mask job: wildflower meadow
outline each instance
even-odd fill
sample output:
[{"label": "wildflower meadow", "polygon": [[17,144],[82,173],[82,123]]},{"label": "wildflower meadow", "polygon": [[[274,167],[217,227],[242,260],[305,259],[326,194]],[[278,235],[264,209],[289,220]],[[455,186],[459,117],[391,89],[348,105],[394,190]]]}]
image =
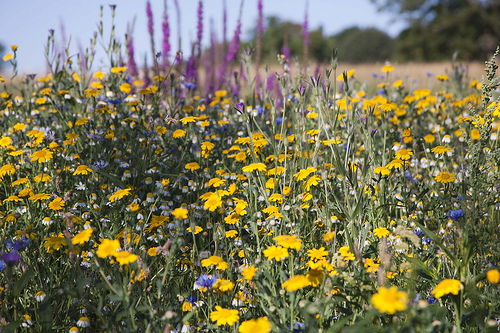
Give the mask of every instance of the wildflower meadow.
[{"label": "wildflower meadow", "polygon": [[[307,57],[307,24],[304,28],[304,56],[297,59],[278,54],[275,72],[259,59],[259,42],[251,49],[240,48],[240,23],[228,43],[213,43],[205,52],[197,42],[191,55],[173,52],[167,37],[157,46],[150,28],[153,64],[142,68],[135,62],[133,36],[114,36],[114,20],[120,5],[102,8],[101,22],[86,51],[76,56],[54,47],[55,32],[49,32],[45,52],[50,68],[48,72],[20,76],[16,55],[24,50],[13,45],[4,59],[8,71],[0,77],[0,332],[420,332],[498,332],[500,319],[499,223],[500,215],[499,79],[495,57],[485,63],[484,76],[471,79],[461,65],[454,61],[449,72],[434,76],[435,90],[398,76],[397,64],[380,65],[376,86],[357,80],[355,68],[340,73],[334,48],[330,62],[315,73]],[[109,65],[95,68],[93,52],[102,45]],[[199,1],[198,16],[203,16],[203,2]],[[198,24],[198,41],[204,25]],[[146,13],[152,23],[151,7]]]}]

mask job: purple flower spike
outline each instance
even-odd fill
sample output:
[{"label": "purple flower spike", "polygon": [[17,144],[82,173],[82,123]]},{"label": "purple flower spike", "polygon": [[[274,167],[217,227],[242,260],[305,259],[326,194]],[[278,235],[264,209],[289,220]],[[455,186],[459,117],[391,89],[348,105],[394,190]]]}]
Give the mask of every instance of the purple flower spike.
[{"label": "purple flower spike", "polygon": [[314,87],[318,86],[317,85],[317,79],[313,76],[311,76],[311,79]]},{"label": "purple flower spike", "polygon": [[1,258],[4,263],[8,266],[11,267],[15,265],[19,260],[20,259],[20,255],[14,252],[8,252],[10,253],[5,253],[1,255]]},{"label": "purple flower spike", "polygon": [[146,12],[148,20],[148,31],[151,37],[152,36],[154,35],[154,31],[153,26],[154,26],[153,19],[153,15],[150,1],[147,1],[146,8]]},{"label": "purple flower spike", "polygon": [[201,54],[201,43],[203,35],[203,2],[200,0],[198,6],[197,17],[198,21],[197,26],[197,38],[198,54]]},{"label": "purple flower spike", "polygon": [[306,88],[304,87],[306,86],[301,85],[300,89],[299,90],[300,95],[303,96]]}]

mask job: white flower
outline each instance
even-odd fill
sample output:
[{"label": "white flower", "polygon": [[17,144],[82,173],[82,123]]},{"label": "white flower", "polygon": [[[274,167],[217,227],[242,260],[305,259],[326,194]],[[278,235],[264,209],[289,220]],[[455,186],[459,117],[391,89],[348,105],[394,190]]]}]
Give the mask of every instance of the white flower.
[{"label": "white flower", "polygon": [[78,320],[77,325],[79,327],[89,327],[90,325],[89,318],[87,317],[82,317]]}]

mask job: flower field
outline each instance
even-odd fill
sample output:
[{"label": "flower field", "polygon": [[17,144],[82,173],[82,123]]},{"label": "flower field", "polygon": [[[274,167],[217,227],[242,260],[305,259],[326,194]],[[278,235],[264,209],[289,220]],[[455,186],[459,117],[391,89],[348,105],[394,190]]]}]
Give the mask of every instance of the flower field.
[{"label": "flower field", "polygon": [[[229,44],[227,60],[218,68],[205,68],[206,83],[198,79],[193,57],[184,62],[180,52],[171,63],[158,61],[148,69],[135,70],[130,45],[124,52],[112,38],[105,48],[110,62],[109,67],[92,70],[92,49],[104,31],[99,31],[82,62],[53,53],[53,35],[49,36],[46,53],[52,67],[46,75],[29,75],[17,81],[1,77],[0,114],[0,332],[210,332],[497,332],[500,319],[499,263],[500,175],[498,80],[494,59],[486,62],[484,77],[468,78],[456,63],[450,72],[432,78],[437,89],[415,86],[398,78],[398,66],[381,66],[376,86],[357,80],[355,69],[338,73],[334,51],[331,64],[313,76],[306,74],[303,64],[279,55],[280,71],[252,70],[254,52],[238,49],[237,37]],[[17,75],[16,45],[4,59],[10,66],[12,79]]]}]

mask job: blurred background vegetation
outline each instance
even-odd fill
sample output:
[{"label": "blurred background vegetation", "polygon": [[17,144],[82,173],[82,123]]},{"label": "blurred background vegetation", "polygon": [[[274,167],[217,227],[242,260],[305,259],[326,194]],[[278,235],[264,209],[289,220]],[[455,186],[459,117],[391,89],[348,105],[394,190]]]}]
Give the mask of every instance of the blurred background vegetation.
[{"label": "blurred background vegetation", "polygon": [[[338,49],[339,61],[353,63],[372,62],[389,60],[396,61],[441,61],[451,59],[454,53],[458,51],[458,59],[466,61],[482,61],[490,58],[500,41],[500,0],[371,0],[382,11],[393,12],[395,20],[404,20],[408,27],[394,38],[384,32],[374,28],[364,29],[353,27],[331,36],[325,36],[321,27],[310,32],[309,58],[321,62],[328,62],[332,46]],[[303,50],[302,24],[282,21],[277,17],[268,17],[262,40],[262,57],[266,60],[276,59],[276,54],[282,54],[301,57]],[[257,32],[252,31],[252,40],[245,46],[255,45]],[[315,18],[311,17],[310,22]]]}]

